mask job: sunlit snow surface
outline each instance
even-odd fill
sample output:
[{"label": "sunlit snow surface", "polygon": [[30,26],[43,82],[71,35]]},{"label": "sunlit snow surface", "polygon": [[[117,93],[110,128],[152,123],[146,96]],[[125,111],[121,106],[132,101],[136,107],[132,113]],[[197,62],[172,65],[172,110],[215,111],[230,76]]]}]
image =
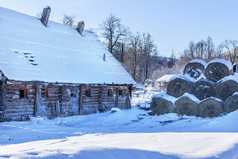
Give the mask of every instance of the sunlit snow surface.
[{"label": "sunlit snow surface", "polygon": [[149,116],[147,111],[134,107],[134,109],[117,111],[114,113],[108,112],[89,115],[74,116],[65,118],[59,118],[52,120],[41,118],[34,118],[30,121],[24,122],[10,122],[0,123],[0,158],[24,158],[37,158],[41,157],[48,158],[85,158],[89,159],[104,158],[109,159],[114,158],[118,159],[123,158],[135,158],[142,159],[163,157],[170,158],[212,158],[218,157],[222,158],[227,157],[234,158],[238,157],[238,146],[235,145],[238,143],[238,128],[236,122],[238,119],[238,110],[227,115],[216,118],[204,118],[184,116],[179,116],[175,114],[169,114],[158,116]]},{"label": "sunlit snow surface", "polygon": [[[92,32],[84,31],[82,36],[77,32],[75,28],[50,21],[49,22],[47,27],[41,24],[40,20],[35,17],[30,16],[6,9],[0,7],[0,68],[7,78],[15,80],[26,81],[66,82],[69,83],[103,83],[130,84],[135,83],[128,73],[111,54]],[[106,61],[103,60],[104,53],[106,56]]]}]

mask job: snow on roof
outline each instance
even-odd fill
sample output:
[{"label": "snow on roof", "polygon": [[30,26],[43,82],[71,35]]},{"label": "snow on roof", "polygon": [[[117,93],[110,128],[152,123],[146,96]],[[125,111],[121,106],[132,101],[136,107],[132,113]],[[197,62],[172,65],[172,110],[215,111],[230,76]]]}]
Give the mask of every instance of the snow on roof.
[{"label": "snow on roof", "polygon": [[156,82],[168,82],[171,78],[175,76],[176,75],[165,75],[161,77],[156,80]]},{"label": "snow on roof", "polygon": [[[97,83],[118,84],[135,84],[135,82],[129,74],[112,55],[112,54],[107,51],[105,47],[91,31],[84,31],[82,37],[75,28],[50,21],[48,22],[48,26],[46,27],[35,17],[26,15],[7,9],[0,7],[0,57],[0,69],[8,79],[23,81],[40,81],[53,82],[99,84]],[[103,60],[104,53],[106,56],[106,61]]]}]

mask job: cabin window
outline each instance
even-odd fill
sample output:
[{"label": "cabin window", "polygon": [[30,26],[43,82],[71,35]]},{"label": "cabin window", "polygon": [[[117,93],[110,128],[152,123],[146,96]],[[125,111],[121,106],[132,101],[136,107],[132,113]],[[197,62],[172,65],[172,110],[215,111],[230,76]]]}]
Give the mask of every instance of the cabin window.
[{"label": "cabin window", "polygon": [[112,97],[113,95],[112,89],[108,89],[108,97]]},{"label": "cabin window", "polygon": [[119,96],[123,95],[123,92],[121,88],[120,90],[119,88],[118,93]]},{"label": "cabin window", "polygon": [[73,97],[77,97],[78,91],[76,88],[72,88],[70,91],[70,96]]},{"label": "cabin window", "polygon": [[85,93],[85,94],[87,97],[91,97],[91,89],[87,89]]},{"label": "cabin window", "polygon": [[48,87],[46,86],[42,86],[41,91],[41,96],[44,97],[48,97]]},{"label": "cabin window", "polygon": [[19,93],[19,98],[27,98],[26,90],[20,90]]}]

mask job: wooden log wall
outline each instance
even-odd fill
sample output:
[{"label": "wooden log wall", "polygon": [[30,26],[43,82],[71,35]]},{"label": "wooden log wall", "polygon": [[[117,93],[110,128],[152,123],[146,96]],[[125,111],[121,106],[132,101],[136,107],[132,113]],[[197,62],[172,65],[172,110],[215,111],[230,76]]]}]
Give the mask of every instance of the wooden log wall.
[{"label": "wooden log wall", "polygon": [[[127,104],[126,106],[126,101],[129,96],[129,91],[127,86],[109,86],[105,85],[107,86],[83,86],[82,89],[82,103],[80,109],[80,114],[86,114],[95,113],[98,111],[105,111],[109,110],[114,107],[117,107],[123,109],[128,108]],[[91,90],[91,95],[89,98],[86,94],[86,93],[87,90]]]},{"label": "wooden log wall", "polygon": [[[101,86],[82,86],[82,102],[80,106],[80,114],[84,115],[87,114],[96,113],[98,111],[99,103],[99,97]],[[85,93],[87,92],[85,91],[90,92],[89,94]]]},{"label": "wooden log wall", "polygon": [[35,90],[33,86],[32,85],[18,84],[7,84],[6,87],[6,93],[7,91],[6,98],[6,103],[5,118],[11,118],[14,120],[21,120],[23,116],[27,115],[28,116],[33,116],[34,112],[35,98]]},{"label": "wooden log wall", "polygon": [[6,102],[6,92],[7,94],[6,87],[6,81],[3,77],[3,80],[0,81],[0,118],[2,122],[5,116]]},{"label": "wooden log wall", "polygon": [[73,85],[55,84],[31,82],[9,82],[6,86],[6,101],[6,105],[5,118],[11,118],[14,120],[22,120],[22,116],[46,116],[49,118],[53,118],[59,116],[66,116],[80,114],[89,114],[98,112],[101,107],[104,107],[103,111],[109,110],[113,107],[117,107],[122,109],[127,108],[128,99],[129,93],[128,86],[92,85]]},{"label": "wooden log wall", "polygon": [[118,88],[118,96],[117,103],[118,101],[117,106],[117,107],[121,109],[125,109],[129,106],[126,105],[126,100],[128,96],[129,98],[129,91],[127,87],[123,86],[122,86]]},{"label": "wooden log wall", "polygon": [[48,85],[43,85],[41,88],[41,94],[40,101],[45,108],[46,110],[46,114],[48,118],[53,118],[57,116],[57,101],[60,101],[60,94],[61,96],[60,86]]},{"label": "wooden log wall", "polygon": [[65,87],[61,87],[63,93],[62,97],[61,106],[61,115],[66,116],[70,115],[74,115],[79,114],[79,98],[80,94],[79,87],[63,86]]}]

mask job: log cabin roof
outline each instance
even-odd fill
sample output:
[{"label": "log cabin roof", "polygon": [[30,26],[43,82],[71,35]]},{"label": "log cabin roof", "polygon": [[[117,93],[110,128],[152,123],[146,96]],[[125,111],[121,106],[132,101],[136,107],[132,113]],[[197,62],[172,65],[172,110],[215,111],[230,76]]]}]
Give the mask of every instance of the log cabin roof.
[{"label": "log cabin roof", "polygon": [[[7,78],[11,80],[28,81],[36,81],[55,82],[97,84],[103,83],[110,84],[134,84],[135,82],[129,74],[112,55],[92,32],[88,31],[84,31],[82,37],[75,28],[58,23],[49,21],[47,27],[44,26],[38,18],[0,7],[0,69]],[[103,60],[104,53],[106,56],[106,61]]]}]

